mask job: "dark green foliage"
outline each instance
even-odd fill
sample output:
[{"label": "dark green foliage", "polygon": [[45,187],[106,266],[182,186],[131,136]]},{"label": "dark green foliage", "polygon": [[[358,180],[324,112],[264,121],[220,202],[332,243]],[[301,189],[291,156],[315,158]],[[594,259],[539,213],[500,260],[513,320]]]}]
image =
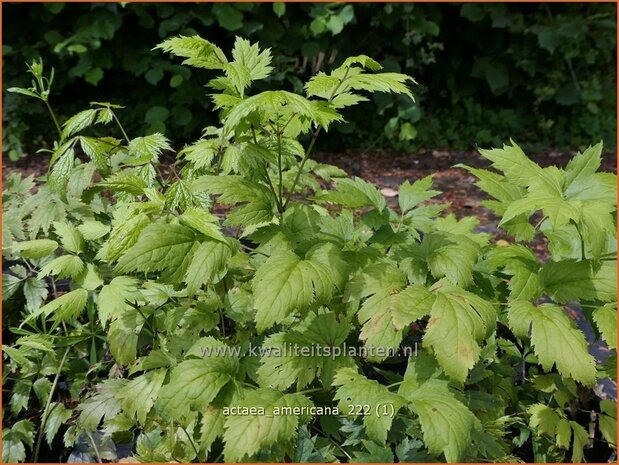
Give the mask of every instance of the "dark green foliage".
[{"label": "dark green foliage", "polygon": [[[216,123],[216,116],[201,84],[204,70],[191,70],[168,61],[162,53],[149,53],[152,44],[172,34],[199,34],[229,49],[238,34],[274,49],[276,72],[257,85],[258,91],[273,88],[301,91],[302,83],[317,71],[334,69],[344,57],[365,51],[390,71],[414,73],[420,85],[416,90],[417,104],[401,96],[381,94],[373,97],[379,118],[367,118],[367,108],[359,107],[348,112],[347,120],[323,140],[322,147],[385,147],[411,149],[426,147],[473,148],[474,144],[495,144],[509,137],[528,141],[537,148],[585,146],[590,140],[602,137],[613,145],[616,131],[615,104],[616,6],[611,4],[461,4],[168,4],[10,4],[4,6],[4,86],[27,86],[22,71],[22,64],[42,55],[59,73],[55,84],[57,104],[66,112],[61,119],[84,107],[94,94],[111,101],[132,105],[124,115],[128,131],[166,132],[175,138],[196,138],[204,125]],[[5,131],[3,146],[16,159],[24,143],[29,151],[38,146],[48,126],[44,109],[34,103],[17,103],[16,96],[6,94],[3,112]]]}]

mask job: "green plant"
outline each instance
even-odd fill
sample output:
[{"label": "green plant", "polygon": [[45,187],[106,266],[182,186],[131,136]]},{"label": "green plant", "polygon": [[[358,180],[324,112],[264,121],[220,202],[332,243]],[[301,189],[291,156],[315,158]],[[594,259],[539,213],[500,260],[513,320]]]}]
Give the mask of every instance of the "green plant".
[{"label": "green plant", "polygon": [[[130,443],[134,458],[145,462],[308,461],[580,461],[594,453],[607,460],[616,444],[616,403],[593,394],[596,380],[615,376],[616,357],[599,364],[589,352],[587,339],[563,308],[576,305],[609,347],[616,351],[616,175],[600,172],[601,143],[577,155],[565,169],[539,167],[515,144],[481,152],[495,170],[466,167],[492,199],[486,201],[514,242],[507,246],[476,230],[477,219],[444,215],[429,177],[401,185],[397,206],[390,206],[374,185],[310,158],[320,133],[343,121],[341,111],[366,101],[365,92],[388,92],[412,98],[410,76],[385,71],[367,55],[350,57],[330,73],[319,72],[305,84],[305,96],[280,90],[251,93],[253,83],[272,73],[271,52],[238,37],[230,56],[198,35],[165,40],[156,48],[183,58],[185,64],[217,73],[208,84],[222,123],[204,129],[202,138],[179,151],[173,164],[163,161],[172,144],[160,133],[131,138],[120,124],[114,105],[97,103],[66,121],[55,145],[46,182],[31,196],[32,179],[11,178],[4,196],[4,255],[17,263],[3,279],[4,298],[20,312],[11,312],[13,341],[4,348],[4,385],[14,393],[3,433],[3,461],[25,460],[27,446],[37,461],[43,434],[50,445],[62,424],[64,445],[79,445],[83,461],[118,460],[116,444]],[[116,125],[119,138],[85,136],[95,123]],[[546,239],[551,260],[542,263],[529,245],[539,236]],[[31,389],[40,403],[34,416],[22,414],[33,405]],[[68,400],[59,391],[60,380],[69,387]],[[305,148],[297,139],[304,134],[311,135]],[[58,293],[58,279],[68,287]]]}]

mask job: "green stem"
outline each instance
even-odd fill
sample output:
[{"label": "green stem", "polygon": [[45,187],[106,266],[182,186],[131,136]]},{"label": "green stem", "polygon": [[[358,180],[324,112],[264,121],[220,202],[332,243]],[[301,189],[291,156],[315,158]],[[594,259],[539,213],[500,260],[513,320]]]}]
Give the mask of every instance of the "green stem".
[{"label": "green stem", "polygon": [[39,454],[42,441],[43,435],[50,411],[50,407],[62,370],[67,358],[70,348],[71,347],[67,347],[64,353],[58,368],[44,408],[42,417],[41,422],[38,433],[37,440],[33,455],[33,461],[34,463],[38,462]]},{"label": "green stem", "polygon": [[57,118],[51,106],[47,100],[43,100],[52,118],[58,132],[61,138],[62,138],[62,130]]},{"label": "green stem", "polygon": [[277,135],[278,151],[278,199],[279,206],[278,210],[281,218],[283,211],[283,188],[282,153],[281,132],[278,125]]},{"label": "green stem", "polygon": [[122,133],[124,138],[129,144],[130,140],[125,130],[116,114],[112,111],[110,110],[112,113],[113,117],[117,124],[119,128]]},{"label": "green stem", "polygon": [[200,459],[199,458],[199,452],[193,440],[187,431],[184,426],[180,426],[182,430],[183,430],[189,441],[196,455],[196,458]]},{"label": "green stem", "polygon": [[299,169],[294,179],[290,190],[283,205],[282,210],[286,211],[285,210],[294,192],[299,180],[305,164],[314,147],[317,138],[320,132],[321,128],[318,128],[313,134],[311,141],[306,151],[299,167]]},{"label": "green stem", "polygon": [[388,390],[389,389],[400,385],[405,381],[399,381],[401,382],[397,382],[386,386]]},{"label": "green stem", "polygon": [[576,223],[575,221],[574,224],[580,238],[581,246],[581,260],[585,260],[586,258],[585,243],[584,238],[580,230],[580,229]]},{"label": "green stem", "polygon": [[296,394],[306,394],[310,393],[323,391],[323,389],[321,388],[312,388],[314,389],[309,389],[296,392]]},{"label": "green stem", "polygon": [[87,431],[87,435],[92,446],[95,452],[95,453],[97,460],[98,463],[102,463],[102,459],[99,451],[93,438],[91,433]]},{"label": "green stem", "polygon": [[[293,182],[290,190],[283,205],[284,212],[293,194],[301,175],[303,169],[305,164],[315,145],[316,140],[322,128],[318,127],[314,133],[313,132],[312,138],[302,160],[297,173]],[[330,103],[343,83],[344,83],[348,76],[349,69],[347,69],[344,75],[332,92],[327,101],[327,103]]]}]

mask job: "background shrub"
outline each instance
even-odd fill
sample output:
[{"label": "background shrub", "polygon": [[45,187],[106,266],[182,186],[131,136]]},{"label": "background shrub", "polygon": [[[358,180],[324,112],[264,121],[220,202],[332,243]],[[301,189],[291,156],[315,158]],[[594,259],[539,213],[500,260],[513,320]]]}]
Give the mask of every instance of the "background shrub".
[{"label": "background shrub", "polygon": [[[256,89],[283,88],[299,91],[304,81],[318,69],[330,70],[347,56],[365,52],[379,60],[387,70],[411,73],[418,81],[416,104],[394,95],[374,96],[379,118],[369,118],[363,106],[349,114],[348,121],[321,142],[335,150],[347,146],[405,149],[428,148],[472,149],[475,144],[497,144],[510,136],[536,149],[577,147],[602,138],[612,144],[616,138],[615,106],[616,6],[612,4],[267,4],[249,3],[183,4],[73,4],[53,3],[45,4],[7,4],[4,8],[4,86],[26,86],[23,63],[41,55],[56,71],[54,103],[63,118],[83,108],[94,94],[123,105],[130,94],[132,105],[122,113],[130,131],[164,132],[177,140],[194,140],[205,125],[213,123],[216,117],[207,98],[196,97],[206,93],[199,83],[205,81],[200,70],[191,70],[170,62],[160,53],[148,52],[153,43],[174,34],[199,34],[228,48],[238,34],[272,48],[277,59],[276,72]],[[7,93],[4,102],[3,117],[5,128],[3,147],[16,158],[21,150],[37,149],[49,125],[42,107]]]}]

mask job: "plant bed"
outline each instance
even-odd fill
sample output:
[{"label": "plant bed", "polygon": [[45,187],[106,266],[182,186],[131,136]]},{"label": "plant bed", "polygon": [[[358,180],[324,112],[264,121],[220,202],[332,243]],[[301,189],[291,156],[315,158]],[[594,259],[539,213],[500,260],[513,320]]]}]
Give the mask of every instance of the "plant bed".
[{"label": "plant bed", "polygon": [[[173,146],[161,133],[132,138],[122,127],[120,106],[99,102],[61,124],[44,184],[14,176],[3,194],[4,258],[17,262],[3,278],[5,346],[3,364],[6,407],[3,435],[3,461],[39,461],[54,455],[113,461],[122,444],[132,449],[131,457],[144,462],[269,462],[560,461],[607,460],[615,454],[616,402],[599,391],[599,380],[616,380],[616,175],[598,171],[603,158],[601,142],[579,153],[563,168],[537,165],[513,141],[502,148],[479,151],[488,167],[461,165],[490,198],[483,203],[499,219],[499,233],[471,216],[449,214],[449,204],[433,202],[439,195],[430,176],[401,184],[391,202],[372,184],[311,157],[320,134],[340,122],[347,107],[363,103],[368,92],[389,92],[413,98],[411,76],[385,72],[368,56],[351,57],[329,73],[319,73],[305,84],[305,96],[278,90],[251,94],[251,83],[271,73],[271,53],[238,38],[231,55],[198,36],[169,38],[156,48],[183,58],[185,64],[212,70],[216,76],[208,85],[222,124],[204,129],[203,138],[178,152],[174,163],[162,166],[163,154]],[[33,88],[13,90],[48,102],[49,84],[41,63],[32,63]],[[88,137],[92,125],[117,127],[116,137]],[[597,360],[589,351],[593,339],[609,353]],[[588,336],[570,315],[569,308],[579,308]],[[547,259],[539,259],[531,244],[544,244]],[[69,280],[67,293],[58,288],[60,280]],[[57,451],[60,435],[66,451]]]}]

